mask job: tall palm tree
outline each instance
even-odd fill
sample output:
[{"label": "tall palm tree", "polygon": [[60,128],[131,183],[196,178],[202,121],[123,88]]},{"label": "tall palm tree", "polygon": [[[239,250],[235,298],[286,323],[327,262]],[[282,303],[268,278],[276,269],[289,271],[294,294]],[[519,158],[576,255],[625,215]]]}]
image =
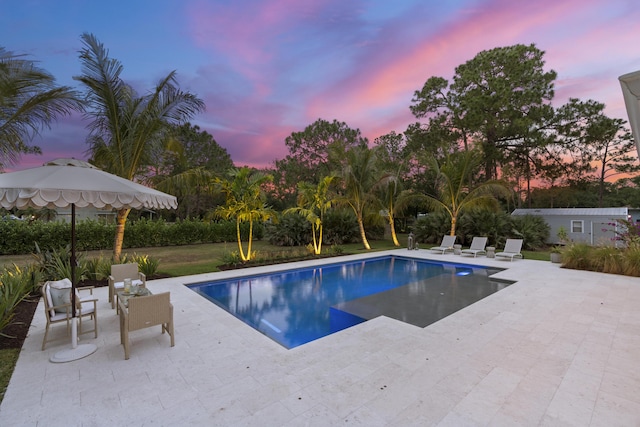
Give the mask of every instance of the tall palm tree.
[{"label": "tall palm tree", "polygon": [[[93,162],[104,170],[124,178],[132,180],[141,175],[149,164],[149,154],[154,144],[160,144],[172,125],[183,123],[205,108],[203,101],[190,93],[181,91],[177,86],[176,73],[172,71],[158,83],[154,91],[144,96],[138,96],[134,89],[123,81],[121,77],[123,66],[119,61],[108,56],[108,52],[93,34],[83,33],[82,38],[84,46],[80,53],[82,68],[82,75],[74,78],[85,86],[88,109],[85,115],[91,120],[89,142]],[[125,225],[130,209],[118,210],[113,256],[117,261],[121,254]]]},{"label": "tall palm tree", "polygon": [[375,204],[375,198],[373,191],[379,180],[375,150],[372,150],[367,147],[355,147],[346,152],[345,163],[340,175],[342,180],[344,195],[338,199],[341,203],[350,206],[356,216],[363,245],[365,249],[370,250],[371,248],[367,239],[364,227],[364,218],[369,208]]},{"label": "tall palm tree", "polygon": [[385,217],[389,225],[393,243],[396,248],[400,246],[395,228],[395,222],[396,214],[400,211],[403,206],[402,201],[402,193],[400,189],[400,180],[398,174],[392,173],[385,173],[380,179],[376,186],[376,192],[381,206],[385,213]]},{"label": "tall palm tree", "polygon": [[312,224],[312,243],[315,256],[321,254],[323,235],[323,222],[324,216],[334,202],[334,198],[331,197],[329,192],[331,184],[336,177],[331,175],[322,178],[317,186],[306,182],[302,182],[298,183],[298,206],[293,208],[287,209],[285,213],[292,212],[296,212],[305,217]]},{"label": "tall palm tree", "polygon": [[34,61],[25,58],[21,55],[17,55],[0,47],[0,167],[16,163],[22,153],[40,152],[39,147],[29,147],[28,142],[44,128],[50,128],[51,123],[60,116],[68,115],[74,110],[82,110],[82,104],[76,92],[65,86],[57,87],[53,76],[35,65]]},{"label": "tall palm tree", "polygon": [[507,187],[500,181],[488,181],[472,186],[472,175],[482,158],[476,151],[471,150],[464,152],[449,154],[441,166],[434,157],[429,162],[431,167],[436,174],[436,186],[438,194],[421,196],[433,210],[444,210],[451,219],[450,235],[454,236],[456,232],[457,221],[463,211],[469,208],[476,207],[492,209],[498,209],[497,195],[508,197],[510,193]]},{"label": "tall palm tree", "polygon": [[[229,179],[216,179],[219,188],[226,198],[225,206],[219,206],[215,211],[216,215],[225,219],[235,218],[239,254],[242,261],[249,261],[253,258],[252,245],[253,221],[264,221],[275,217],[275,212],[265,205],[266,196],[261,185],[272,181],[272,176],[261,172],[253,171],[247,166],[239,169],[233,168],[229,173]],[[249,233],[247,250],[246,255],[242,245],[240,226],[244,222],[249,222]]]}]

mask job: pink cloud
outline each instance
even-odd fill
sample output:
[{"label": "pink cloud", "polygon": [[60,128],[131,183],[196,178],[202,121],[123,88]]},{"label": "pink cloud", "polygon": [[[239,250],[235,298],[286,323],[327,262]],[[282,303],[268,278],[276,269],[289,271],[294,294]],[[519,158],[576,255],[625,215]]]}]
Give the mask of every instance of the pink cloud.
[{"label": "pink cloud", "polygon": [[[534,43],[543,50],[549,45],[545,58],[547,69],[556,69],[563,66],[569,60],[576,63],[598,62],[598,56],[593,54],[589,43],[581,43],[575,39],[585,32],[596,40],[607,40],[606,33],[611,30],[609,25],[590,26],[590,21],[597,19],[602,3],[577,1],[561,2],[552,1],[538,2],[525,6],[521,3],[504,1],[482,2],[481,8],[466,10],[445,26],[426,36],[413,45],[407,46],[405,40],[392,32],[401,32],[402,28],[393,28],[381,35],[379,41],[372,44],[376,47],[361,58],[363,62],[355,72],[332,85],[319,96],[308,101],[306,112],[306,117],[326,117],[329,110],[336,119],[355,118],[354,122],[379,129],[375,132],[364,130],[367,134],[386,133],[380,125],[379,116],[387,115],[386,124],[400,127],[392,130],[402,131],[411,120],[411,116],[398,112],[408,108],[414,91],[420,89],[428,77],[441,76],[449,79],[453,75],[455,67],[471,59],[482,50],[519,43],[527,44]],[[559,95],[573,93],[584,94],[591,77],[582,77],[582,84],[574,81],[577,90],[573,91],[561,80],[557,82]],[[637,17],[627,17],[628,22],[623,26],[629,34],[621,37],[630,40],[637,38],[636,26]],[[577,15],[585,21],[581,29],[568,28],[565,16]],[[584,50],[562,57],[563,53],[575,46],[582,46]],[[615,96],[619,97],[619,88],[615,87]],[[589,69],[580,72],[589,76]],[[599,42],[605,51],[606,43]],[[384,39],[391,40],[388,44]]]}]

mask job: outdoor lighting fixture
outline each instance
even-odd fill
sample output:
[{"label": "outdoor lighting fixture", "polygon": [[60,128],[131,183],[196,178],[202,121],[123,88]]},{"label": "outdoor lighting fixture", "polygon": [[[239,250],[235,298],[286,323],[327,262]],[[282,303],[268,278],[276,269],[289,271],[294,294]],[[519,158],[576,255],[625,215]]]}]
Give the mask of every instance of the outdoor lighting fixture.
[{"label": "outdoor lighting fixture", "polygon": [[619,77],[630,125],[637,149],[640,158],[640,71],[625,74]]}]

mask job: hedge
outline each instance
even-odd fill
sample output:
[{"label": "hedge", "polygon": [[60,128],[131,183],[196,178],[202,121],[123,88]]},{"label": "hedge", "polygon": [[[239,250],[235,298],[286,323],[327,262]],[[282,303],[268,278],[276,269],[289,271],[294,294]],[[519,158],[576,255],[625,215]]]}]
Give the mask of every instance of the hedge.
[{"label": "hedge", "polygon": [[[133,248],[184,245],[202,243],[236,242],[236,226],[234,221],[205,222],[198,220],[186,220],[170,223],[163,220],[140,219],[136,221],[126,221],[123,249]],[[69,245],[71,238],[71,228],[69,223],[59,222],[45,222],[37,220],[32,222],[22,221],[0,221],[0,255],[13,255],[34,253],[36,241],[42,250],[55,249]],[[107,250],[113,247],[115,232],[115,224],[106,224],[93,220],[83,220],[76,223],[76,246],[78,251],[99,250]],[[264,237],[264,225],[254,223],[253,234],[254,239],[259,240]],[[241,236],[245,241],[248,237],[249,225],[244,222],[241,226]]]}]

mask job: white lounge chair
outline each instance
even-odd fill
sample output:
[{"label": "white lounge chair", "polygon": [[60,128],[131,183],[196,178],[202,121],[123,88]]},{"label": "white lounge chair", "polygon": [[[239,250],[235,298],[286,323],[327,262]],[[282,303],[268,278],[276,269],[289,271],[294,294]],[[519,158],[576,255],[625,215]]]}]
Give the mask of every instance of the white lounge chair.
[{"label": "white lounge chair", "polygon": [[523,242],[523,239],[507,239],[503,252],[496,253],[495,256],[497,258],[510,258],[511,261],[513,261],[513,258],[523,258],[523,255],[521,254],[521,250]]},{"label": "white lounge chair", "polygon": [[430,248],[430,250],[444,254],[447,252],[453,252],[453,244],[454,246],[456,240],[456,236],[444,235],[440,246]]},{"label": "white lounge chair", "polygon": [[467,254],[475,256],[483,254],[487,254],[485,249],[488,238],[486,237],[474,237],[471,244],[470,248],[461,250],[461,255]]}]

